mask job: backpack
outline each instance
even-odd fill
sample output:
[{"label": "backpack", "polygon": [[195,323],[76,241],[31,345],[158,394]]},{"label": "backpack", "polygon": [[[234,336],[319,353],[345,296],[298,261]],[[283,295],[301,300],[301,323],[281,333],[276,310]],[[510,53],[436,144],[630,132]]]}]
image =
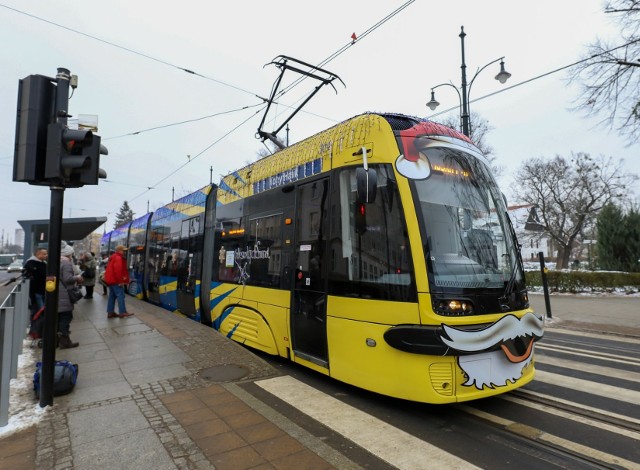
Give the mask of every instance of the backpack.
[{"label": "backpack", "polygon": [[[75,386],[77,380],[78,370],[78,365],[65,360],[57,360],[54,369],[53,394],[54,396],[58,396],[67,394],[71,392]],[[33,381],[36,398],[39,398],[40,392],[40,382],[42,363],[38,362],[36,365]]]}]

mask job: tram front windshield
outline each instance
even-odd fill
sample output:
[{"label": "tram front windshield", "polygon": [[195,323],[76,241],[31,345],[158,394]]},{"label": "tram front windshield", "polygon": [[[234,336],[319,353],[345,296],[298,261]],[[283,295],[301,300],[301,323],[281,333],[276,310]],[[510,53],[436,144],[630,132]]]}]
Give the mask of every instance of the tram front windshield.
[{"label": "tram front windshield", "polygon": [[432,282],[436,290],[485,288],[503,288],[510,284],[523,282],[523,275],[518,260],[517,249],[507,217],[504,201],[485,163],[471,153],[454,147],[432,147],[420,149],[421,157],[427,159],[431,171],[427,178],[413,181],[421,212],[424,246]]}]

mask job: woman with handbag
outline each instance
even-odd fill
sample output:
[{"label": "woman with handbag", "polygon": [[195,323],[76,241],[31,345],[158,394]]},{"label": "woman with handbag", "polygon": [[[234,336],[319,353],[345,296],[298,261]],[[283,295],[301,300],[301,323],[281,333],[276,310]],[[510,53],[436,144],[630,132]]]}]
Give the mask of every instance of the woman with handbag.
[{"label": "woman with handbag", "polygon": [[86,291],[85,299],[93,299],[93,294],[94,288],[96,281],[96,273],[97,263],[94,256],[91,252],[86,252],[81,256],[80,261],[80,269],[82,273],[83,281],[83,286],[85,287]]},{"label": "woman with handbag", "polygon": [[70,324],[73,318],[73,309],[74,303],[78,301],[82,294],[78,287],[78,283],[83,281],[82,276],[75,276],[72,262],[74,251],[72,246],[62,242],[61,250],[59,283],[58,294],[58,344],[60,349],[74,348],[79,346],[79,342],[72,342],[70,338]]}]

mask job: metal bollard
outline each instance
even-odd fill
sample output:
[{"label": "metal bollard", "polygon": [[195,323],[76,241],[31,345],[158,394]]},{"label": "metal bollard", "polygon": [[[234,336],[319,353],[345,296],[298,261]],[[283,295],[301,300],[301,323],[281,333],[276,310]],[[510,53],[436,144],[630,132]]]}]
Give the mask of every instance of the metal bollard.
[{"label": "metal bollard", "polygon": [[545,265],[544,256],[543,252],[539,252],[538,254],[540,265],[541,273],[541,277],[543,288],[547,318],[552,318],[551,306],[550,303],[550,298],[547,279],[546,272],[547,274],[547,269]]}]

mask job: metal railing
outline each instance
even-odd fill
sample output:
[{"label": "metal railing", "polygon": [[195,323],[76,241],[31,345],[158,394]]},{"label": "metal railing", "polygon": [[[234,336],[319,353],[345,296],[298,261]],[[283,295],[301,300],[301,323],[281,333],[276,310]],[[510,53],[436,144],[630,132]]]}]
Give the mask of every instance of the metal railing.
[{"label": "metal railing", "polygon": [[18,357],[22,352],[23,341],[25,337],[30,318],[29,311],[29,279],[17,283],[0,306],[0,349],[0,428],[8,424],[8,418],[10,386],[10,379],[17,378],[18,362]]}]

